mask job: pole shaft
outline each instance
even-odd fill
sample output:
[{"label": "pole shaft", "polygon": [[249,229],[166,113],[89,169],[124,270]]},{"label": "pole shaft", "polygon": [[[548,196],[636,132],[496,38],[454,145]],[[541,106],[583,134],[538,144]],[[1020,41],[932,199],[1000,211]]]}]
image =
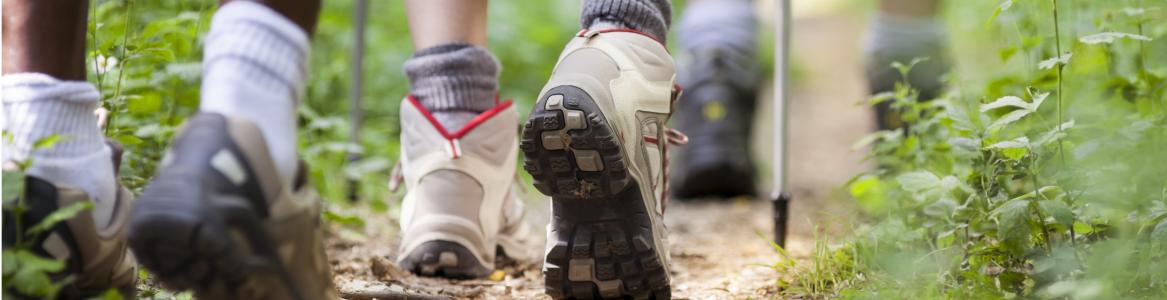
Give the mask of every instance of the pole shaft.
[{"label": "pole shaft", "polygon": [[[356,0],[353,11],[354,37],[353,46],[350,53],[352,62],[351,71],[349,119],[350,123],[350,129],[349,142],[354,145],[360,145],[360,131],[363,121],[363,107],[362,103],[363,91],[363,60],[365,44],[365,34],[368,0]],[[351,201],[356,201],[358,197],[358,185],[357,180],[353,179],[348,182],[348,196]],[[361,156],[357,153],[348,153],[347,162],[351,164],[359,160]]]},{"label": "pole shaft", "polygon": [[772,210],[774,242],[784,248],[788,229],[790,194],[787,187],[788,133],[788,107],[790,90],[789,81],[789,66],[791,31],[791,0],[778,0],[778,12],[775,16],[775,52],[773,116],[773,128],[774,136],[773,153]]}]

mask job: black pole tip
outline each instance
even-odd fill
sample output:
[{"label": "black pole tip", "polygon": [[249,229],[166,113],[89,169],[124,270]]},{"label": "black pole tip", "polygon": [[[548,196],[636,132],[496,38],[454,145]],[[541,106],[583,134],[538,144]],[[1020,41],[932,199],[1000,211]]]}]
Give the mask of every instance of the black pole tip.
[{"label": "black pole tip", "polygon": [[772,200],[773,206],[774,238],[774,242],[783,247],[786,247],[786,239],[788,227],[789,204],[791,200],[790,194],[786,192],[782,192],[777,195],[777,198]]}]

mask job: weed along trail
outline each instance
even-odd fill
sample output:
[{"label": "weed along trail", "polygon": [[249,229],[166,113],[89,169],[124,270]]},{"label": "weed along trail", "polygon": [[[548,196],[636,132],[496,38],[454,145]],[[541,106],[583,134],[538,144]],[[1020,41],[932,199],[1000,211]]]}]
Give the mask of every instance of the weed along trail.
[{"label": "weed along trail", "polygon": [[[816,235],[820,240],[843,233],[850,210],[840,187],[852,176],[868,168],[861,162],[863,151],[853,150],[851,144],[871,130],[870,113],[866,107],[855,104],[865,96],[858,47],[863,21],[845,15],[800,17],[796,21],[794,40],[794,59],[800,66],[815,66],[796,81],[791,105],[791,176],[794,198],[788,249],[798,268],[806,263],[814,250]],[[773,265],[785,261],[769,243],[771,227],[770,204],[766,201],[741,198],[720,202],[685,202],[674,200],[667,206],[666,221],[670,229],[674,299],[765,299],[778,297],[785,272]],[[543,278],[537,265],[502,270],[489,278],[477,280],[450,280],[414,276],[394,265],[397,254],[397,221],[389,215],[360,210],[341,212],[365,219],[363,228],[334,224],[328,244],[336,283],[343,297],[350,299],[433,299],[456,298],[496,299],[549,299],[543,292]],[[768,165],[771,140],[770,115],[760,115],[755,126],[753,149],[760,165]],[[544,225],[548,218],[547,200],[532,189],[527,194],[529,221]],[[763,87],[758,110],[769,113],[771,88]],[[542,226],[536,226],[541,238]]]}]

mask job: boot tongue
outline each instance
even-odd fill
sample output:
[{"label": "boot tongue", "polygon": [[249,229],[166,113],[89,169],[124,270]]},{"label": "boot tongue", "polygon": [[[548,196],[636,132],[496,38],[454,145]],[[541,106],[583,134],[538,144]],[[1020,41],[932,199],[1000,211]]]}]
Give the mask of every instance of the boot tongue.
[{"label": "boot tongue", "polygon": [[456,132],[463,128],[480,114],[480,112],[464,111],[437,111],[432,113],[433,115],[440,125],[445,128],[447,132]]}]

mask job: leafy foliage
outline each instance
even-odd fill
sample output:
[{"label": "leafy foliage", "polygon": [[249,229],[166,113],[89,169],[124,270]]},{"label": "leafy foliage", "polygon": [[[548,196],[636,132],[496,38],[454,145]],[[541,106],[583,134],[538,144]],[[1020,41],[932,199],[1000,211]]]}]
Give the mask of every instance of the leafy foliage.
[{"label": "leafy foliage", "polygon": [[[1167,122],[1167,83],[1165,3],[1153,1],[1044,0],[991,3],[949,2],[958,26],[968,18],[986,18],[991,26],[975,20],[969,34],[957,33],[954,42],[977,46],[958,47],[959,59],[976,62],[951,75],[950,92],[938,99],[920,99],[908,84],[901,84],[894,92],[875,96],[875,101],[892,101],[908,128],[874,133],[862,142],[880,168],[851,180],[849,190],[872,220],[838,251],[854,251],[852,263],[860,279],[829,294],[849,298],[1066,298],[1083,299],[1162,298],[1167,296],[1167,258],[1163,254],[1167,239]],[[986,46],[999,48],[998,64],[984,64],[980,57]]]}]

